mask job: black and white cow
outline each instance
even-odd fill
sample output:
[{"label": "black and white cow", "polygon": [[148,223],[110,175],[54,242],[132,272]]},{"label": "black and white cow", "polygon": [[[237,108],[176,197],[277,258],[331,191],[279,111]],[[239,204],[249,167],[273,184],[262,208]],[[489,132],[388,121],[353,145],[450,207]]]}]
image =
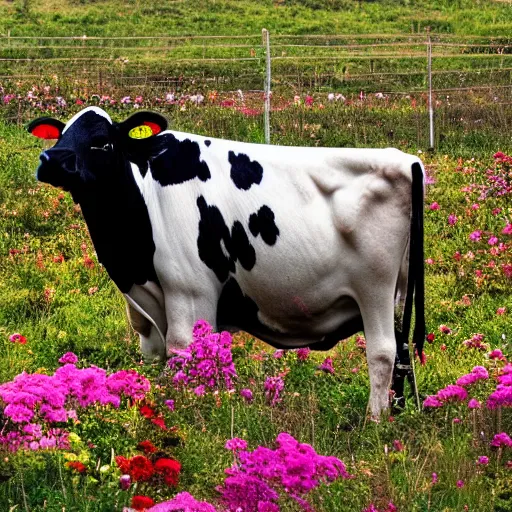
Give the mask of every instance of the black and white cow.
[{"label": "black and white cow", "polygon": [[[38,138],[58,138],[56,145],[42,153],[37,179],[69,191],[82,210],[99,259],[126,299],[132,325],[140,336],[142,353],[149,358],[170,356],[172,349],[189,345],[194,321],[203,318],[219,329],[244,330],[279,348],[309,347],[322,350],[332,348],[337,341],[364,329],[371,386],[369,407],[375,417],[388,406],[388,392],[398,347],[408,364],[408,352],[402,348],[408,337],[414,290],[416,298],[416,324],[414,340],[421,356],[425,329],[423,310],[423,170],[419,159],[394,149],[330,149],[269,146],[229,141],[170,131],[164,118],[157,113],[139,112],[120,123],[113,123],[105,110],[91,106],[78,113],[66,124],[51,118],[36,119],[27,129]],[[398,298],[405,309],[402,333],[395,337],[394,315]]]}]

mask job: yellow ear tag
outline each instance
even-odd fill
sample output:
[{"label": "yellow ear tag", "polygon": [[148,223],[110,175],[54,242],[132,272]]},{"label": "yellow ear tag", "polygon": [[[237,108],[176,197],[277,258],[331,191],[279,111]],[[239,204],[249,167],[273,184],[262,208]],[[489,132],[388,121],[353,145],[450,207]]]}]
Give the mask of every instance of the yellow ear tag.
[{"label": "yellow ear tag", "polygon": [[138,139],[142,139],[152,137],[153,133],[152,129],[148,126],[144,125],[140,125],[131,129],[127,135],[131,138]]}]

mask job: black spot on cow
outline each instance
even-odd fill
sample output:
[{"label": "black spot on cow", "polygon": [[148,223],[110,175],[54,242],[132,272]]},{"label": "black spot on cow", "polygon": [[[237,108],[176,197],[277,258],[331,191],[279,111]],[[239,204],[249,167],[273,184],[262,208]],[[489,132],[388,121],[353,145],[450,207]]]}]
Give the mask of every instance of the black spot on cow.
[{"label": "black spot on cow", "polygon": [[268,245],[274,245],[276,242],[279,235],[279,230],[275,222],[275,214],[268,206],[264,205],[257,212],[250,215],[249,222],[249,228],[254,237],[261,235],[264,242]]},{"label": "black spot on cow", "polygon": [[231,150],[228,155],[228,159],[231,165],[231,169],[230,176],[237,188],[244,190],[249,190],[252,185],[261,183],[263,175],[263,167],[256,161],[251,161],[249,157],[242,153],[237,155]]},{"label": "black spot on cow", "polygon": [[211,144],[211,141],[209,140],[205,140],[204,143],[208,148]]},{"label": "black spot on cow", "polygon": [[197,242],[199,257],[216,275],[220,282],[226,281],[230,273],[235,273],[236,269],[235,264],[238,260],[243,268],[248,271],[252,269],[257,261],[255,251],[250,243],[246,232],[243,226],[239,221],[235,221],[230,232],[219,209],[213,205],[208,205],[201,195],[196,201],[200,212],[199,233]]},{"label": "black spot on cow", "polygon": [[250,243],[245,229],[239,221],[235,221],[232,228],[231,237],[231,248],[232,252],[231,255],[234,261],[238,260],[244,269],[250,271],[254,266],[256,262],[256,254],[254,249]]},{"label": "black spot on cow", "polygon": [[223,243],[225,248],[229,255],[231,254],[231,239],[230,232],[219,209],[215,206],[207,205],[206,201],[202,195],[197,200],[197,205],[200,212],[199,229],[199,233],[197,241],[199,256],[202,261],[215,273],[219,281],[223,282],[227,280],[229,273],[235,271],[235,266],[231,257],[225,254],[220,243]]},{"label": "black spot on cow", "polygon": [[204,182],[211,178],[210,170],[206,162],[202,161],[200,148],[198,143],[187,139],[180,141],[170,133],[154,138],[152,151],[153,155],[148,155],[149,167],[153,178],[163,186],[176,185],[197,178]]}]

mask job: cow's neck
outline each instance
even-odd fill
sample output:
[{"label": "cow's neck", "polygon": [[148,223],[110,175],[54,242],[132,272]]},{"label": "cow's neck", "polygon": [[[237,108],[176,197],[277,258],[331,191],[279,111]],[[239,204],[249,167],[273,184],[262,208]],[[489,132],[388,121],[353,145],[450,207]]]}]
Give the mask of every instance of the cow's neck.
[{"label": "cow's neck", "polygon": [[112,177],[102,179],[91,184],[83,185],[80,191],[74,194],[74,198],[80,205],[99,260],[104,266],[112,279],[123,293],[128,293],[134,284],[143,284],[149,281],[158,282],[153,263],[155,247],[148,210],[127,162],[122,171],[112,173]]}]

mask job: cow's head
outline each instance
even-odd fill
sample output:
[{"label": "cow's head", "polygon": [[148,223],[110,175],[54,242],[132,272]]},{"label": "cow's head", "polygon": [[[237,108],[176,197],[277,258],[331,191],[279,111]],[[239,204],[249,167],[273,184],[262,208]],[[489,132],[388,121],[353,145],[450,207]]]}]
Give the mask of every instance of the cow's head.
[{"label": "cow's head", "polygon": [[28,131],[37,137],[45,139],[58,139],[53,147],[42,152],[40,156],[41,163],[37,171],[37,179],[72,192],[77,192],[85,185],[107,179],[124,167],[126,155],[140,145],[144,145],[146,140],[167,129],[167,121],[160,114],[149,112],[139,112],[120,123],[113,123],[109,115],[99,107],[88,107],[75,115],[65,124],[58,120],[47,117],[36,119],[29,124]]}]

